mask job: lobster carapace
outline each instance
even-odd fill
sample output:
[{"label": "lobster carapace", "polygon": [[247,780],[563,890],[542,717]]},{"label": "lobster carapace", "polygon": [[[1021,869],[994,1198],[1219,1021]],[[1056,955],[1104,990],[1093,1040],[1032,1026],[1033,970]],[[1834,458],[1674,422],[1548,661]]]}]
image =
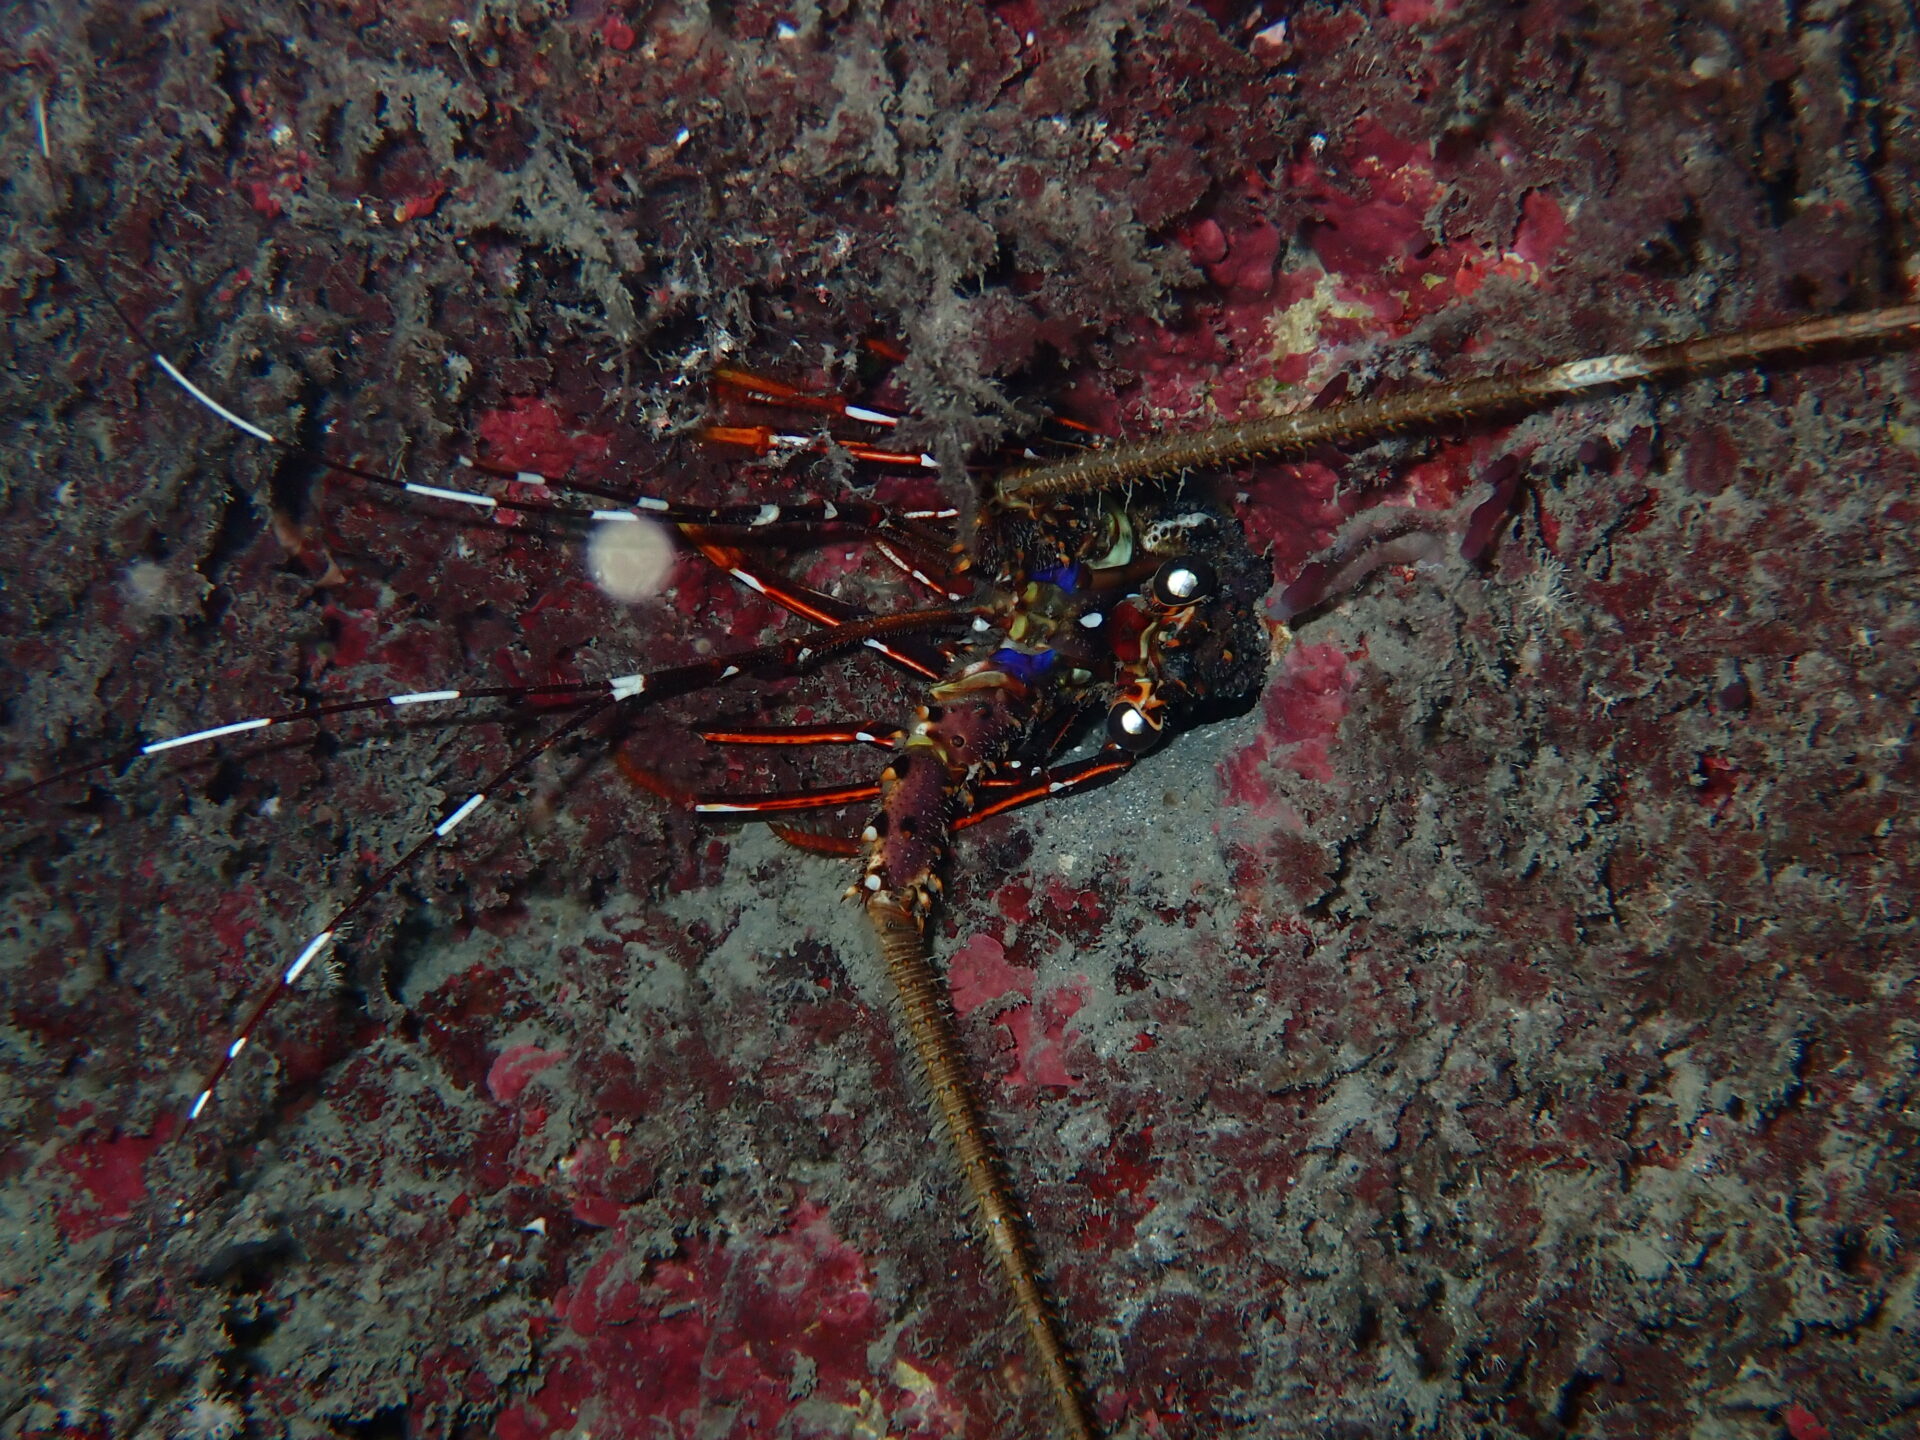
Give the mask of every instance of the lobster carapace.
[{"label": "lobster carapace", "polygon": [[[1170,734],[1190,724],[1250,707],[1263,685],[1269,643],[1257,612],[1270,567],[1250,552],[1236,522],[1194,500],[1152,487],[1130,496],[990,504],[979,519],[975,564],[992,589],[975,622],[993,648],[932,686],[920,716],[882,778],[882,805],[867,835],[866,888],[896,890],[922,914],[942,856],[944,817],[973,814],[979,786],[1075,788],[1118,772]],[[1049,770],[1062,750],[1096,717],[1105,717],[1103,754],[1067,774]]]}]

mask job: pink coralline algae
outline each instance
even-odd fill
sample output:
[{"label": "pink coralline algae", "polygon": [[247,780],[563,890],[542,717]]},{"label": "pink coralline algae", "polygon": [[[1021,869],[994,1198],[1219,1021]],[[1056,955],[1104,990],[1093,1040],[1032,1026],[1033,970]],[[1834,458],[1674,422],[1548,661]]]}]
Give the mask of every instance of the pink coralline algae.
[{"label": "pink coralline algae", "polygon": [[574,474],[582,478],[595,477],[599,461],[610,451],[609,437],[569,425],[553,404],[537,396],[514,395],[503,408],[480,414],[475,427],[485,459],[499,467],[548,475]]},{"label": "pink coralline algae", "polygon": [[128,1136],[88,1132],[56,1151],[55,1164],[71,1179],[68,1197],[55,1212],[55,1223],[63,1239],[69,1242],[85,1241],[125,1221],[148,1194],[144,1168],[166,1135]]},{"label": "pink coralline algae", "polygon": [[867,1409],[865,1349],[881,1337],[866,1259],[836,1237],[824,1212],[803,1201],[783,1234],[756,1241],[695,1243],[682,1260],[637,1263],[619,1235],[555,1300],[555,1317],[572,1338],[526,1401],[506,1407],[495,1424],[500,1440],[536,1440],[604,1426],[622,1433],[689,1433],[718,1408],[742,1431],[777,1429],[803,1394],[808,1412],[853,1420]]},{"label": "pink coralline algae", "polygon": [[1253,742],[1221,766],[1221,780],[1229,802],[1268,814],[1275,804],[1275,790],[1261,778],[1268,765],[1279,765],[1309,780],[1328,781],[1333,778],[1332,755],[1358,676],[1353,657],[1333,645],[1302,645],[1289,650],[1260,704],[1264,721]]},{"label": "pink coralline algae", "polygon": [[500,1104],[509,1105],[517,1101],[529,1082],[537,1075],[566,1058],[564,1051],[546,1051],[532,1045],[521,1045],[503,1052],[488,1069],[486,1080],[487,1092]]},{"label": "pink coralline algae", "polygon": [[1036,972],[1009,964],[1003,944],[989,935],[980,933],[954,950],[947,967],[954,1012],[963,1018],[987,1006],[1011,1043],[1014,1064],[1005,1082],[1015,1089],[1034,1086],[1070,1087],[1076,1082],[1066,1057],[1076,1035],[1068,1024],[1086,1000],[1084,979],[1047,991],[1035,999]]}]

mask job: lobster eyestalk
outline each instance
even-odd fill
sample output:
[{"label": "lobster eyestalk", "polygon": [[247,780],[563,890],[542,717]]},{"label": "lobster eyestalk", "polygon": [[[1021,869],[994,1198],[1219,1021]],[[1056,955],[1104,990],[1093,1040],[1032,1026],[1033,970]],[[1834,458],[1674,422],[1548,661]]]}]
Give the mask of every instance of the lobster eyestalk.
[{"label": "lobster eyestalk", "polygon": [[1074,1440],[1094,1440],[1096,1433],[1083,1388],[1060,1334],[1055,1312],[1038,1278],[1038,1267],[1001,1161],[988,1134],[962,1062],[957,1033],[947,1007],[944,988],[935,974],[923,928],[901,895],[883,890],[871,893],[865,904],[886,968],[898,994],[902,1017],[992,1252],[1003,1271],[1067,1433]]}]

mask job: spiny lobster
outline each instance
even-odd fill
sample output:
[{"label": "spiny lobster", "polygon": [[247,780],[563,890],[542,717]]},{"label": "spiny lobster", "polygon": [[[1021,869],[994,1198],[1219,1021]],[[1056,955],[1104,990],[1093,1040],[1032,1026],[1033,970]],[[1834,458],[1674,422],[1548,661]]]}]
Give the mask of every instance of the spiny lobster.
[{"label": "spiny lobster", "polygon": [[[338,909],[253,1005],[191,1102],[186,1118],[197,1119],[270,1010],[372,899],[556,743],[606,714],[771,667],[792,673],[864,644],[934,680],[874,785],[746,800],[684,797],[633,762],[623,762],[633,778],[696,812],[760,816],[878,801],[857,842],[784,831],[801,848],[860,856],[862,880],[847,892],[863,904],[938,1115],[1068,1435],[1089,1440],[1098,1430],[1043,1285],[1020,1207],[980,1113],[926,934],[954,830],[983,817],[1110,779],[1165,738],[1205,719],[1244,710],[1259,696],[1269,647],[1256,609],[1268,572],[1227,516],[1182,494],[1188,476],[1402,429],[1474,421],[1600,390],[1920,333],[1920,303],[1615,354],[1110,447],[996,474],[979,513],[972,553],[952,568],[978,574],[988,593],[965,607],[871,617],[800,585],[771,578],[734,547],[779,527],[848,525],[868,534],[925,585],[957,583],[914,567],[899,552],[928,541],[913,519],[855,499],[717,510],[644,497],[610,510],[422,484],[318,452],[313,462],[368,485],[476,508],[604,522],[659,517],[731,575],[823,626],[797,640],[651,673],[559,685],[454,689],[331,701],[158,739],[7,792],[0,802],[17,804],[46,787],[166,751],[369,709],[485,699],[586,701],[574,716],[525,749]],[[892,417],[734,371],[721,378],[753,397],[892,425]],[[977,634],[965,656],[943,672],[899,638],[967,625]],[[198,402],[237,430],[271,445],[287,443],[213,399],[158,350],[152,361]],[[845,722],[730,739],[805,744],[875,737]],[[1091,716],[1104,716],[1104,745],[1090,760],[1063,759]],[[518,472],[518,484],[565,491],[564,478]]]}]

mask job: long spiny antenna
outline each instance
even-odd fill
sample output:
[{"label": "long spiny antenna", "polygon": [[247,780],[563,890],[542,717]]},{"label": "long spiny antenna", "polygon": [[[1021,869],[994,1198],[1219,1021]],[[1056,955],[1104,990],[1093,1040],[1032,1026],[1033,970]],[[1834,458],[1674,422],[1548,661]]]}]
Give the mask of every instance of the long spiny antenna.
[{"label": "long spiny antenna", "polygon": [[1061,461],[1010,473],[1001,480],[998,494],[1005,501],[1031,501],[1091,494],[1132,485],[1168,481],[1190,471],[1232,467],[1266,456],[1301,453],[1321,444],[1353,442],[1401,431],[1533,409],[1573,396],[1670,377],[1752,365],[1773,356],[1803,354],[1829,347],[1858,345],[1920,331],[1920,304],[1907,304],[1566,362],[1512,375],[1492,376],[1282,415],[1221,424],[1207,429],[1088,451]]},{"label": "long spiny antenna", "polygon": [[[540,472],[503,467],[462,455],[456,463],[463,471],[548,489],[552,498],[493,495],[480,490],[414,481],[287,438],[242,415],[206,391],[152,341],[101,274],[86,259],[75,256],[76,269],[103,295],[128,333],[159,369],[196,403],[230,427],[289,456],[382,491],[459,504],[484,513],[505,512],[572,522],[615,523],[652,519],[666,524],[747,530],[832,524],[870,532],[884,557],[928,586],[935,582],[899,553],[899,547],[944,550],[939,539],[918,528],[921,521],[953,519],[959,512],[951,508],[895,511],[856,497],[792,504],[690,505],[643,494],[623,493]],[[831,401],[834,413],[877,426],[896,426],[899,417],[827,396],[818,396],[737,370],[727,372],[728,384],[763,403],[795,405],[795,397],[816,401],[812,408],[824,412]],[[814,446],[819,436],[779,432],[763,427],[708,427],[707,438],[714,443],[738,445],[750,429],[757,453]],[[934,467],[933,457],[916,452],[899,452],[852,444],[854,458],[882,464]]]},{"label": "long spiny antenna", "polygon": [[[205,1111],[221,1083],[273,1009],[326,953],[344,927],[433,846],[444,840],[538,758],[600,717],[649,700],[719,685],[741,674],[774,670],[791,673],[860,645],[921,672],[927,663],[894,642],[975,621],[975,611],[945,608],[874,617],[794,585],[778,585],[742,555],[706,539],[707,532],[834,524],[866,533],[883,555],[921,583],[960,600],[947,576],[925,574],[914,555],[942,548],[917,522],[951,518],[954,510],[894,511],[858,498],[779,505],[693,506],[645,496],[624,495],[467,459],[460,463],[478,473],[546,487],[553,498],[524,498],[418,483],[289,440],[217,400],[151,342],[108,282],[83,258],[76,268],[103,295],[130,336],[187,396],[225,424],[249,438],[377,489],[462,505],[486,514],[507,511],[573,521],[628,522],[649,517],[673,526],[733,578],[825,627],[784,642],[680,666],[577,683],[449,688],[320,701],[155,739],[0,792],[1,809],[58,784],[159,754],[207,745],[233,736],[371,711],[493,700],[512,703],[546,699],[583,707],[522,749],[398,857],[357,888],[285,966],[276,970],[247,1009],[196,1091],[185,1116],[188,1126]],[[790,406],[810,398],[800,391],[738,370],[724,378],[756,399]],[[884,428],[897,422],[886,413],[814,396],[813,407]],[[779,434],[763,426],[748,437],[763,449],[809,445],[814,437]],[[34,97],[39,148],[50,169],[54,164],[41,97]],[[876,463],[932,463],[931,458],[867,448]]]},{"label": "long spiny antenna", "polygon": [[901,1016],[932,1091],[933,1107],[953,1149],[989,1249],[1012,1290],[1016,1310],[1035,1351],[1063,1427],[1072,1440],[1092,1440],[1097,1432],[1082,1384],[1040,1274],[1023,1213],[1005,1176],[1005,1165],[988,1132],[964,1064],[945,983],[935,972],[922,925],[892,892],[880,892],[865,905],[885,964],[897,991]]},{"label": "long spiny antenna", "polygon": [[[816,526],[830,523],[927,545],[936,541],[912,528],[916,521],[951,519],[957,512],[951,509],[896,512],[858,498],[781,505],[766,503],[711,506],[682,504],[643,494],[625,494],[539,472],[498,466],[464,456],[456,462],[462,470],[548,489],[555,499],[499,496],[478,490],[413,481],[286,438],[236,412],[196,384],[179,365],[153,344],[113,290],[83,259],[77,266],[106,298],[124,327],[155,365],[191,399],[227,425],[294,458],[354,480],[374,489],[459,504],[484,512],[506,512],[575,522],[618,523],[650,518],[664,523],[750,530],[782,526]],[[850,413],[861,419],[880,413],[850,406]],[[798,443],[813,437],[780,435],[774,439]],[[605,506],[566,501],[608,501]]]},{"label": "long spiny antenna", "polygon": [[888,638],[971,623],[973,611],[941,609],[867,618],[808,633],[783,642],[666,669],[620,676],[605,681],[537,687],[494,687],[485,690],[443,691],[338,702],[241,721],[150,743],[124,755],[67,771],[0,797],[3,805],[56,781],[122,760],[211,742],[223,737],[292,722],[310,722],[351,711],[387,706],[486,698],[573,697],[585,707],[515,754],[419,840],[360,887],[333,914],[287,966],[272,977],[244,1015],[193,1097],[186,1118],[189,1124],[203,1113],[218,1086],[275,1005],[293,988],[349,922],[433,846],[442,841],[543,754],[614,707],[630,708],[637,702],[707,688],[746,673],[800,670],[836,653]]}]

